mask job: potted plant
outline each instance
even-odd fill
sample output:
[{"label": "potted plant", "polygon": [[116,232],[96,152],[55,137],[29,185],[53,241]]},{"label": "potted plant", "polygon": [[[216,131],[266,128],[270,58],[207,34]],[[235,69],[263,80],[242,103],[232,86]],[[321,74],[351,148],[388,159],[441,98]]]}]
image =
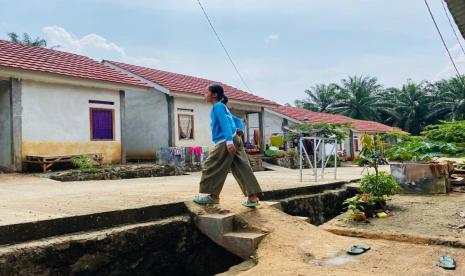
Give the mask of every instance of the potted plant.
[{"label": "potted plant", "polygon": [[379,166],[388,163],[385,156],[384,145],[379,135],[373,136],[365,134],[361,138],[362,150],[359,159],[359,163],[367,168],[373,168],[376,173],[372,174],[369,173],[361,179],[360,188],[363,193],[369,195],[374,203],[374,208],[385,209],[386,205],[386,197],[394,195],[399,188],[398,184],[390,175],[385,172],[379,172]]},{"label": "potted plant", "polygon": [[346,213],[349,219],[355,221],[365,221],[367,217],[367,215],[365,212],[365,208],[364,203],[361,199],[361,195],[354,195],[356,196],[347,199],[342,203],[347,207],[345,207],[347,211]]}]

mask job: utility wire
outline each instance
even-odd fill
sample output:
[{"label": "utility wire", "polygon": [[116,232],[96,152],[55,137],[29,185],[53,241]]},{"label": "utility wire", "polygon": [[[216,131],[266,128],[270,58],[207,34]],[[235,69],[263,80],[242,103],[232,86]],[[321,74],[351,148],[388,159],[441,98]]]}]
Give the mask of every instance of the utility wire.
[{"label": "utility wire", "polygon": [[445,4],[443,0],[441,0],[442,5],[445,13],[449,22],[451,28],[461,49],[465,56],[465,51],[462,45],[454,27],[452,23],[448,12],[445,6]]},{"label": "utility wire", "polygon": [[203,13],[211,28],[217,39],[227,56],[230,62],[234,68],[241,81],[248,90],[250,92],[252,91],[245,81],[243,77],[239,71],[231,56],[228,51],[214,27],[210,18],[209,17],[200,0],[197,0],[198,3],[203,12]]},{"label": "utility wire", "polygon": [[453,65],[457,74],[458,79],[461,80],[461,74],[460,74],[458,69],[447,46],[438,26],[427,1],[428,0],[424,0],[425,3],[431,17],[433,21],[439,35],[446,50]]}]

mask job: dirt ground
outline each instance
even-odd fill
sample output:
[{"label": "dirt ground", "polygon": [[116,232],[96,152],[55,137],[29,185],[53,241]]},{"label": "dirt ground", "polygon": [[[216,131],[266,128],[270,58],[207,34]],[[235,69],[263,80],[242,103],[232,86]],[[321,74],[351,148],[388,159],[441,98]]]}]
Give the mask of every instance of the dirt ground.
[{"label": "dirt ground", "polygon": [[[437,246],[420,245],[402,242],[346,237],[333,234],[273,208],[263,205],[259,208],[250,210],[228,202],[223,202],[218,208],[236,213],[240,218],[248,223],[249,227],[259,229],[269,234],[262,240],[257,251],[257,265],[249,270],[243,272],[239,275],[392,275],[465,275],[465,249]],[[457,269],[453,271],[447,271],[441,268],[432,266],[440,255],[451,255],[457,262]],[[344,250],[355,244],[367,244],[371,246],[371,250],[359,256],[349,256]]]},{"label": "dirt ground", "polygon": [[[201,173],[192,173],[188,175],[116,180],[61,182],[26,174],[0,174],[0,225],[4,225],[87,214],[155,205],[161,205],[176,202],[190,201],[198,192]],[[274,170],[254,173],[264,191],[292,188],[318,184],[331,183],[335,181],[349,181],[361,178],[363,169],[359,167],[343,167],[338,169],[338,180],[333,180],[333,169],[325,170],[325,179],[319,179],[318,183],[314,182],[309,170],[305,171],[303,182],[299,182],[299,171],[270,165],[266,165]],[[235,179],[229,174],[222,193],[222,198],[234,198],[238,206],[244,198]],[[383,169],[389,169],[386,165]]]},{"label": "dirt ground", "polygon": [[400,236],[424,237],[428,239],[447,240],[453,241],[456,240],[462,241],[465,245],[465,229],[454,229],[450,226],[454,226],[465,223],[465,218],[460,217],[459,213],[465,210],[465,193],[451,193],[447,195],[396,195],[388,203],[394,213],[393,217],[378,219],[380,218],[369,219],[370,223],[358,223],[347,220],[344,214],[337,217],[322,227],[329,230],[334,229],[344,231],[350,236],[352,232],[359,231],[373,232],[378,233],[380,238],[388,238],[394,234]]},{"label": "dirt ground", "polygon": [[[259,229],[269,234],[263,239],[258,248],[256,257],[259,264],[249,270],[243,272],[239,275],[392,275],[465,275],[465,249],[461,249],[442,246],[435,246],[421,245],[402,242],[347,237],[333,234],[273,208],[263,205],[259,209],[251,210],[238,206],[232,202],[223,202],[219,209],[228,210],[237,214],[242,219],[248,223],[249,227]],[[456,260],[458,268],[454,271],[449,271],[433,266],[439,255],[450,255]],[[355,244],[367,244],[371,246],[371,250],[359,256],[349,256],[344,250]]]}]

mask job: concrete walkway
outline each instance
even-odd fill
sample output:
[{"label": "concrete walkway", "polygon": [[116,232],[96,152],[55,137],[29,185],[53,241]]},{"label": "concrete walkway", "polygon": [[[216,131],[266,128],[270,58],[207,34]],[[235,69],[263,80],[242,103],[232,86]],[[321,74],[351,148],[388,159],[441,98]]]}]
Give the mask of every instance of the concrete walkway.
[{"label": "concrete walkway", "polygon": [[[61,182],[29,175],[13,174],[0,174],[0,225],[6,225],[102,212],[126,209],[184,201],[190,201],[197,192],[201,173],[193,173],[189,175],[168,177],[146,178],[103,181]],[[305,171],[304,182],[300,183],[298,170],[291,170],[275,166],[269,165],[272,171],[258,172],[256,175],[264,191],[291,188],[335,182],[332,169],[328,169],[325,174],[325,178],[317,183],[314,182],[309,170]],[[240,190],[232,175],[229,175],[223,191],[223,196],[229,200],[237,200],[238,204],[243,198]],[[358,167],[344,167],[338,169],[338,177],[336,181],[346,181],[355,180],[361,177],[362,169]]]}]

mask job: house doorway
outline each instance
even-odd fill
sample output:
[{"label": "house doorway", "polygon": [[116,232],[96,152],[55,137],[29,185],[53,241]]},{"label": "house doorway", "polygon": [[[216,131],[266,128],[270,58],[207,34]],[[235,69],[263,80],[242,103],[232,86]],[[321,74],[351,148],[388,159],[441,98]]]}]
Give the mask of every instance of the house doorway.
[{"label": "house doorway", "polygon": [[12,147],[12,136],[11,129],[12,125],[11,118],[11,102],[10,81],[4,80],[0,80],[0,170],[9,170],[13,168]]}]

